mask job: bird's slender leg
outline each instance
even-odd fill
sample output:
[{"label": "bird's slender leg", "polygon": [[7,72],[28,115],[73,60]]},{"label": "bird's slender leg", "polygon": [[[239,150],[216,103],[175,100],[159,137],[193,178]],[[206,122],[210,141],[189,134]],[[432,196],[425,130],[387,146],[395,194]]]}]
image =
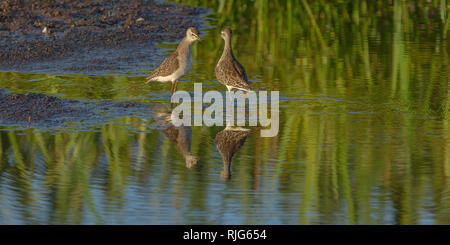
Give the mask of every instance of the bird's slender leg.
[{"label": "bird's slender leg", "polygon": [[175,92],[175,91],[177,88],[177,82],[179,81],[173,81],[172,84],[172,88],[170,90],[170,97],[172,97]]},{"label": "bird's slender leg", "polygon": [[230,88],[227,86],[229,97],[230,105],[229,109],[227,108],[226,124],[228,128],[229,123],[230,124],[232,123],[228,120],[230,119],[228,113],[233,113],[234,115],[233,110],[234,112],[233,104],[233,100],[231,94],[231,88]]},{"label": "bird's slender leg", "polygon": [[230,104],[231,108],[230,106],[231,109],[233,106],[233,99],[231,93],[231,89],[228,89],[229,96],[230,100]]},{"label": "bird's slender leg", "polygon": [[176,80],[175,83],[175,85],[173,93],[175,93],[177,89],[178,80]]},{"label": "bird's slender leg", "polygon": [[246,95],[246,93],[247,92],[243,91],[243,107],[245,108],[246,103],[245,99]]}]

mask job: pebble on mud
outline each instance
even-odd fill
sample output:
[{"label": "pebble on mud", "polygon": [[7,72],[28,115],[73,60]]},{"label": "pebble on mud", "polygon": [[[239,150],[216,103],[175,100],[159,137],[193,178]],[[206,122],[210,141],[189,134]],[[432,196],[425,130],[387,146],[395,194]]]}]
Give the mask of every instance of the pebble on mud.
[{"label": "pebble on mud", "polygon": [[50,32],[50,29],[46,27],[44,27],[42,31],[42,33],[47,34],[51,33]]}]

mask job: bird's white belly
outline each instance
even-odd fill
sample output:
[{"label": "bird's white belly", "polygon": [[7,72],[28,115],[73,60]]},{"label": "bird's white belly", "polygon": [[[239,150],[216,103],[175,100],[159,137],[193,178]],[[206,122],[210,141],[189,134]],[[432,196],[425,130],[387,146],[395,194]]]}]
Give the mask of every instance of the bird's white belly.
[{"label": "bird's white belly", "polygon": [[179,60],[179,67],[175,72],[170,75],[166,76],[159,76],[154,79],[161,82],[173,82],[179,79],[185,75],[187,75],[190,71],[192,67],[192,56],[190,55],[189,54],[187,58],[185,61]]},{"label": "bird's white belly", "polygon": [[163,82],[173,82],[177,80],[178,78],[177,74],[175,73],[172,74],[168,76],[160,76],[156,77],[153,79],[154,81]]}]

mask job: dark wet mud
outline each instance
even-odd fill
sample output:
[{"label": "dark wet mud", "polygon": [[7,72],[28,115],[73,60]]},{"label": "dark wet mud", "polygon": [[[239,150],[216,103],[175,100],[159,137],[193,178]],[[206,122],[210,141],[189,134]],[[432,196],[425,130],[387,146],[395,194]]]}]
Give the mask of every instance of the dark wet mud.
[{"label": "dark wet mud", "polygon": [[0,89],[0,125],[29,127],[41,129],[49,129],[66,127],[70,124],[75,124],[77,128],[81,128],[112,121],[116,118],[127,116],[133,116],[141,118],[149,118],[152,114],[150,105],[130,101],[112,102],[85,102],[81,101],[64,99],[37,93],[21,94],[11,93]]},{"label": "dark wet mud", "polygon": [[153,1],[141,0],[116,1],[96,0],[60,0],[48,1],[2,0],[0,4],[0,70],[5,71],[61,72],[94,73],[101,71],[123,71],[127,72],[138,64],[154,63],[154,55],[157,51],[156,43],[176,41],[184,35],[186,29],[191,26],[199,27],[200,16],[208,11],[206,9],[169,3],[157,3]]}]

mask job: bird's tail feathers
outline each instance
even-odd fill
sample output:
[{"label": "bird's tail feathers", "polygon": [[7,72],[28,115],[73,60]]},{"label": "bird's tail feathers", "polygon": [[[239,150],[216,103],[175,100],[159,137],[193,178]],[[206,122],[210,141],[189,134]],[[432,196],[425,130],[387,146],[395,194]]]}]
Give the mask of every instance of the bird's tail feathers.
[{"label": "bird's tail feathers", "polygon": [[150,82],[154,81],[153,78],[154,77],[147,77],[146,80],[146,84],[150,83]]}]

